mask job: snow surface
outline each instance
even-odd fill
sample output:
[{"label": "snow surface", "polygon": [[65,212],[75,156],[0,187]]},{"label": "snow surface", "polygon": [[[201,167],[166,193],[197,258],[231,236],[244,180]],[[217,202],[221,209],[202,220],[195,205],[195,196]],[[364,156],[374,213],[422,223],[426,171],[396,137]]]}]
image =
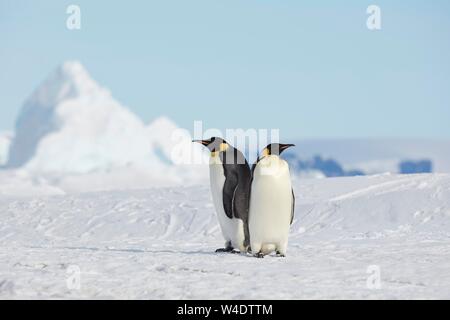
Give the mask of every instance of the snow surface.
[{"label": "snow surface", "polygon": [[[365,177],[295,180],[294,185],[297,198],[295,222],[292,226],[287,257],[257,259],[248,255],[216,254],[214,250],[223,245],[208,186],[177,187],[32,197],[0,196],[0,298],[10,299],[59,298],[216,299],[229,298],[233,299],[344,298],[395,298],[412,299],[450,298],[450,174],[430,175],[382,175]],[[381,289],[367,288],[368,268],[375,265],[381,270]],[[75,267],[81,270],[79,290],[66,285]]]}]

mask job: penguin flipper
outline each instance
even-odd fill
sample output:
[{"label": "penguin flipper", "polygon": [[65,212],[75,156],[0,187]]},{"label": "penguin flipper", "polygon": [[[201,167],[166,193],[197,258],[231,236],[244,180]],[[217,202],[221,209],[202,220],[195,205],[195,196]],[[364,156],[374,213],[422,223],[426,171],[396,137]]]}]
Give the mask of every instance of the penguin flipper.
[{"label": "penguin flipper", "polygon": [[292,190],[292,204],[291,215],[291,219],[290,224],[292,225],[294,217],[295,205],[295,197],[293,189]]},{"label": "penguin flipper", "polygon": [[248,220],[249,220],[249,209],[251,181],[250,171],[248,166],[243,168],[244,172],[248,172],[248,176],[244,173],[240,175],[240,180],[235,190],[235,193],[232,202],[233,213],[233,217],[234,217],[243,221],[244,229],[244,247],[250,247],[250,236]]},{"label": "penguin flipper", "polygon": [[[251,175],[250,169],[244,157],[243,160],[233,160],[237,163],[237,161],[241,161],[245,163],[234,165],[229,167],[225,167],[227,174],[223,189],[223,200],[225,212],[229,219],[235,218],[240,219],[247,223],[248,219],[248,210],[250,193]],[[243,157],[240,151],[236,157]]]},{"label": "penguin flipper", "polygon": [[223,202],[225,214],[226,214],[228,218],[232,219],[234,215],[233,214],[233,201],[237,187],[238,181],[237,176],[233,174],[232,174],[228,176],[227,175],[223,188]]}]

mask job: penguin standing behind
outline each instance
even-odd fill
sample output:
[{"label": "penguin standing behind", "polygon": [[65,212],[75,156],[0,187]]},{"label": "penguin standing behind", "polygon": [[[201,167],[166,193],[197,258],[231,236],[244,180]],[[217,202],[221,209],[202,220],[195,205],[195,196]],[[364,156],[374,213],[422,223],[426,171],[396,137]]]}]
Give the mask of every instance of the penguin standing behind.
[{"label": "penguin standing behind", "polygon": [[249,245],[248,216],[249,196],[249,192],[251,180],[251,171],[249,165],[244,156],[240,151],[234,148],[221,138],[213,137],[208,140],[193,140],[205,146],[211,151],[210,164],[210,181],[212,196],[221,229],[223,235],[225,239],[225,247],[216,250],[216,252],[231,252],[236,249],[246,253]]},{"label": "penguin standing behind", "polygon": [[251,183],[249,217],[249,228],[252,253],[257,257],[261,258],[275,250],[278,256],[285,257],[288,243],[289,230],[294,217],[295,198],[292,187],[288,163],[280,158],[280,154],[288,148],[294,146],[293,144],[282,144],[274,143],[268,145],[262,152],[256,163],[252,166],[252,172],[253,178]]}]

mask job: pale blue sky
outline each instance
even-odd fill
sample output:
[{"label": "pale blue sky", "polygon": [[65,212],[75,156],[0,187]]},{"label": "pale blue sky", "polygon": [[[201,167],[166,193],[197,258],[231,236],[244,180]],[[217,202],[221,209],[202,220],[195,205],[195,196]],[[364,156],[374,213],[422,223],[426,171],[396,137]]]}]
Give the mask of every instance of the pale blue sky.
[{"label": "pale blue sky", "polygon": [[[203,120],[206,127],[225,128],[280,128],[282,137],[302,138],[313,137],[421,137],[450,138],[450,2],[446,0],[436,1],[360,1],[237,0],[91,1],[44,1],[0,0],[0,129],[13,129],[15,118],[23,101],[51,70],[64,60],[79,59],[99,83],[109,88],[117,99],[136,113],[146,122],[160,115],[167,115],[184,127],[192,130],[193,120]],[[366,7],[371,4],[380,5],[382,12],[382,31],[369,31],[366,27]],[[70,4],[79,4],[82,15],[82,29],[77,31],[66,30],[66,7]]]}]

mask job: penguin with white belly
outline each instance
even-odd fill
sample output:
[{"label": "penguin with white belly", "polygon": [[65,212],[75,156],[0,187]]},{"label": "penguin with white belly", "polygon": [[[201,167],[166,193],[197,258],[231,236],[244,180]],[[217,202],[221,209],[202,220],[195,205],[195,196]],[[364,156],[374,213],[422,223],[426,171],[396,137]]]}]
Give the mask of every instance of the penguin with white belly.
[{"label": "penguin with white belly", "polygon": [[225,239],[225,247],[216,250],[216,252],[234,252],[238,250],[242,252],[247,252],[249,245],[248,216],[249,196],[249,192],[251,180],[251,171],[249,165],[242,152],[234,148],[221,138],[215,137],[208,140],[194,140],[193,142],[200,143],[209,149],[211,153],[210,161],[209,165],[210,169],[210,181],[212,196],[222,233]]},{"label": "penguin with white belly", "polygon": [[262,152],[256,163],[252,166],[252,178],[250,195],[249,216],[249,226],[251,251],[256,257],[261,258],[275,250],[277,256],[284,257],[287,249],[289,230],[294,218],[295,197],[292,187],[288,163],[280,157],[281,153],[288,148],[294,146],[293,144],[287,144],[271,143]]}]

